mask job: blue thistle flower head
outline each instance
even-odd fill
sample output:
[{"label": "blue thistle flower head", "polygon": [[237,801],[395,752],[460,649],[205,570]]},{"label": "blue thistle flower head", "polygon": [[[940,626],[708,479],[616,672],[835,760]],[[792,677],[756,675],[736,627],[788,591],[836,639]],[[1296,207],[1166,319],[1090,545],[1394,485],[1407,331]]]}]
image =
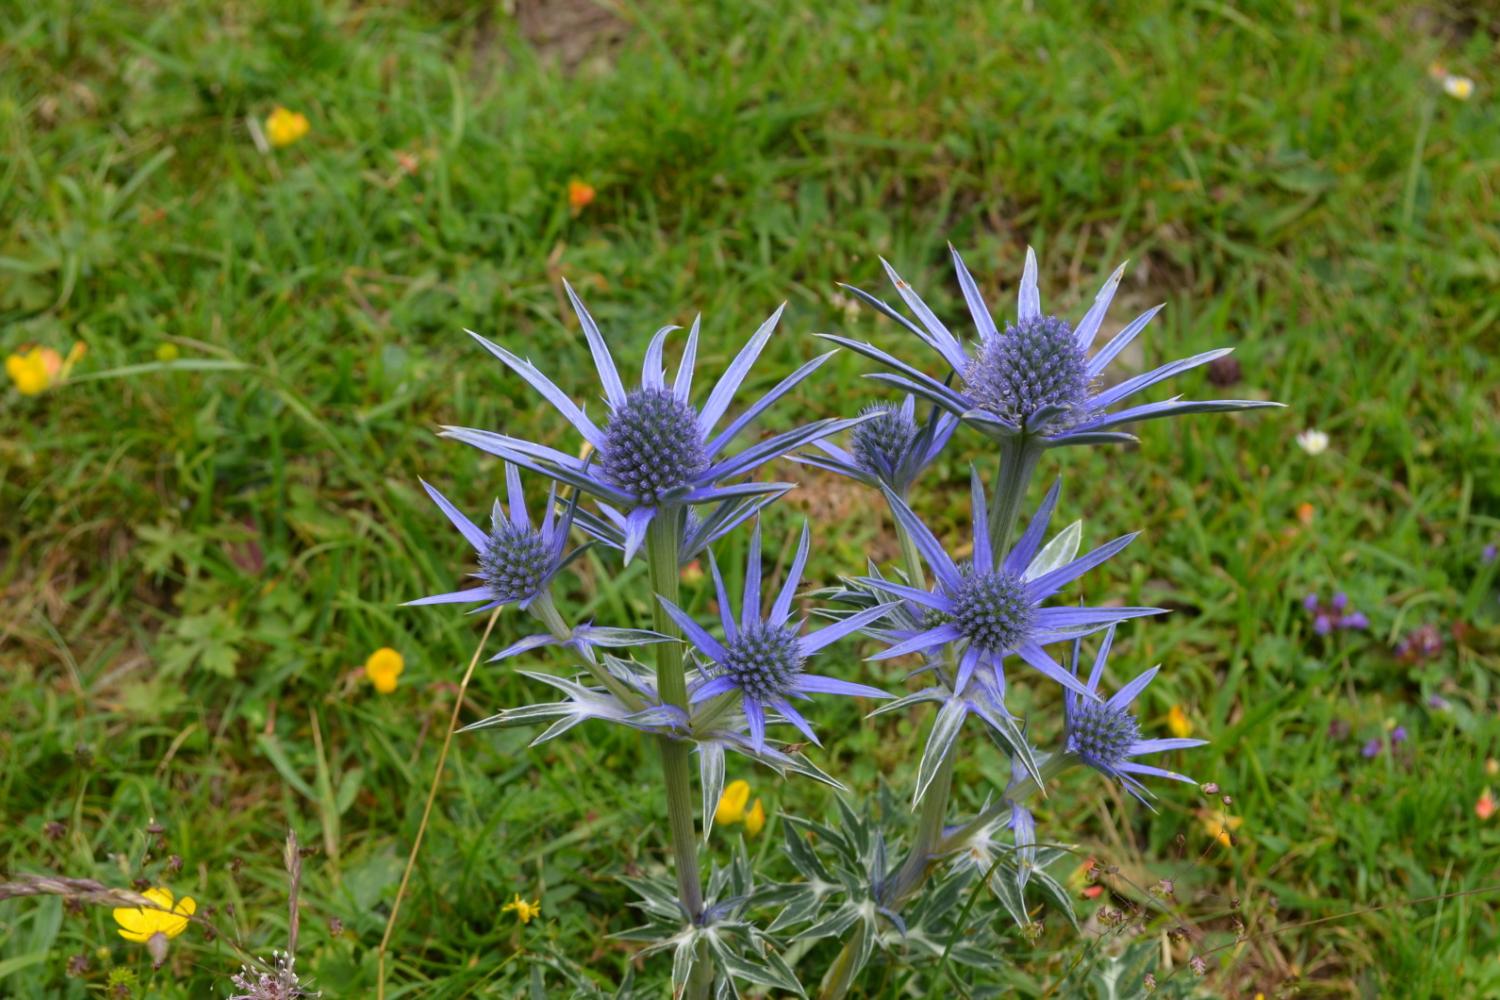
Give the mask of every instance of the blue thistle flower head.
[{"label": "blue thistle flower head", "polygon": [[874,687],[810,673],[804,669],[808,658],[833,642],[880,620],[897,605],[884,603],[848,616],[813,632],[803,635],[803,621],[791,622],[792,604],[809,553],[810,533],[805,522],[797,551],[786,578],[767,615],[761,615],[761,536],[758,522],[753,531],[746,563],[740,613],[736,620],[724,581],[710,552],[710,565],[720,611],[724,640],[716,639],[676,605],[662,597],[658,599],[695,649],[709,664],[703,680],[690,692],[689,701],[694,704],[725,694],[739,693],[754,749],[765,748],[765,728],[770,710],[799,730],[811,743],[820,743],[807,720],[790,702],[816,693],[886,699],[890,695]]},{"label": "blue thistle flower head", "polygon": [[1054,426],[1065,426],[1085,410],[1091,378],[1087,370],[1087,357],[1066,320],[1044,314],[1010,325],[1002,335],[984,338],[962,374],[969,393],[984,408],[1022,426],[1044,411],[1057,410]]},{"label": "blue thistle flower head", "polygon": [[960,567],[905,502],[887,489],[886,498],[903,530],[910,535],[937,583],[930,591],[871,576],[856,579],[862,585],[925,610],[916,629],[886,631],[895,643],[871,659],[883,659],[920,652],[936,663],[935,652],[951,642],[961,645],[957,674],[947,680],[955,695],[961,695],[980,671],[983,690],[1004,694],[1003,660],[1013,654],[1078,697],[1097,700],[1078,679],[1060,666],[1044,646],[1111,626],[1123,620],[1162,613],[1162,609],[1145,607],[1084,607],[1044,606],[1044,602],[1089,570],[1102,564],[1132,541],[1135,534],[1124,535],[1061,566],[1042,571],[1032,569],[1062,485],[1056,482],[1009,553],[994,551],[989,536],[987,502],[977,469],[971,472],[973,551],[972,562]]},{"label": "blue thistle flower head", "polygon": [[480,585],[463,590],[439,594],[407,602],[411,606],[458,603],[480,603],[479,611],[513,603],[524,609],[546,592],[553,576],[568,560],[563,555],[577,502],[577,495],[559,516],[554,489],[540,527],[533,527],[528,514],[518,470],[508,463],[505,468],[510,509],[507,513],[497,498],[493,506],[490,531],[482,530],[428,482],[421,482],[426,492],[476,551]]},{"label": "blue thistle flower head", "polygon": [[796,627],[753,622],[725,644],[726,656],[719,666],[724,676],[732,682],[733,686],[751,697],[761,700],[785,696],[793,692],[806,658],[800,647]]},{"label": "blue thistle flower head", "polygon": [[1135,339],[1162,307],[1154,307],[1135,319],[1090,356],[1090,352],[1125,270],[1123,264],[1111,275],[1075,327],[1059,317],[1042,313],[1034,251],[1028,248],[1018,296],[1016,318],[1000,328],[958,253],[949,247],[958,282],[977,333],[977,342],[968,345],[951,331],[884,259],[881,263],[903,302],[916,316],[915,322],[876,296],[846,285],[850,292],[931,346],[962,382],[962,389],[928,374],[867,343],[831,335],[819,335],[861,354],[890,370],[868,376],[933,401],[948,412],[998,441],[1024,434],[1046,447],[1131,441],[1136,438],[1118,429],[1129,423],[1197,412],[1220,412],[1281,406],[1273,402],[1237,400],[1187,401],[1178,398],[1117,408],[1118,404],[1160,382],[1230,353],[1228,349],[1209,351],[1106,386],[1100,380],[1111,361]]},{"label": "blue thistle flower head", "polygon": [[692,406],[664,388],[641,388],[627,394],[622,404],[612,412],[604,430],[605,446],[601,451],[604,474],[612,484],[648,502],[659,503],[699,476],[708,463],[705,444]]},{"label": "blue thistle flower head", "polygon": [[700,406],[691,401],[700,324],[695,318],[675,378],[668,384],[663,364],[666,339],[676,326],[658,329],[648,347],[638,387],[627,391],[597,324],[569,284],[563,284],[590,348],[610,412],[602,428],[540,370],[514,353],[471,332],[476,341],[535,389],[576,428],[595,453],[582,459],[534,442],[491,431],[447,426],[442,433],[587,493],[625,512],[622,545],[627,562],[642,544],[649,524],[660,512],[781,490],[780,484],[725,484],[792,450],[859,423],[861,418],[817,421],[770,437],[730,456],[727,447],[775,403],[827,361],[832,352],[807,361],[721,429],[718,425],[775,329],[784,307],[778,309],[753,335]]},{"label": "blue thistle flower head", "polygon": [[812,443],[822,454],[803,453],[793,456],[794,460],[855,479],[875,488],[887,487],[904,497],[916,479],[944,450],[959,422],[958,418],[934,406],[926,421],[919,422],[916,417],[914,397],[908,395],[899,406],[876,404],[865,409],[853,429],[848,450],[822,439]]},{"label": "blue thistle flower head", "polygon": [[909,412],[883,404],[876,404],[866,408],[862,413],[870,419],[852,430],[852,452],[857,467],[871,474],[889,479],[909,449],[917,433],[917,426]]},{"label": "blue thistle flower head", "polygon": [[970,564],[962,568],[960,585],[952,595],[951,622],[969,642],[987,654],[1003,654],[1028,641],[1034,633],[1037,610],[1021,576],[1004,568],[978,569]]},{"label": "blue thistle flower head", "polygon": [[[1065,693],[1065,749],[1082,763],[1116,781],[1138,800],[1149,805],[1150,792],[1138,778],[1152,776],[1193,784],[1194,780],[1184,775],[1135,760],[1141,756],[1204,745],[1204,740],[1187,738],[1143,739],[1138,721],[1130,705],[1154,678],[1159,668],[1153,667],[1132,680],[1106,701],[1099,698],[1098,689],[1115,633],[1112,626],[1106,633],[1097,653],[1085,688],[1088,698],[1080,697],[1071,690]],[[1077,678],[1081,653],[1081,639],[1074,642],[1071,672]]]}]

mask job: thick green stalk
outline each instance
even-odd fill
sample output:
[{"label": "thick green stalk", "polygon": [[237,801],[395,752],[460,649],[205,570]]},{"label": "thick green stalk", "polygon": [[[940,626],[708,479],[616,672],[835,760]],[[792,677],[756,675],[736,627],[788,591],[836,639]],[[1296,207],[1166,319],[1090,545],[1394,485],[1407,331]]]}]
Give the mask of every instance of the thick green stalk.
[{"label": "thick green stalk", "polygon": [[[662,735],[658,740],[667,798],[669,827],[680,902],[695,922],[704,910],[698,859],[690,765],[690,744]],[[669,508],[658,513],[648,528],[646,546],[652,592],[679,605],[679,554],[684,511]],[[658,601],[653,601],[656,630],[670,639],[657,645],[657,689],[662,702],[688,710],[683,647],[680,630]],[[713,984],[713,968],[705,949],[701,948],[684,995],[687,1000],[704,1000]]]},{"label": "thick green stalk", "polygon": [[1023,433],[1006,441],[1002,446],[990,507],[989,534],[996,567],[1003,560],[1009,549],[1016,522],[1034,471],[1043,450],[1029,435]]},{"label": "thick green stalk", "polygon": [[956,744],[950,748],[929,785],[921,804],[916,835],[910,852],[901,868],[890,882],[884,901],[885,905],[894,908],[924,882],[942,834],[951,792],[953,772],[957,755]]},{"label": "thick green stalk", "polygon": [[905,563],[909,585],[916,588],[925,588],[925,575],[920,554],[915,541],[907,530],[902,526],[901,522],[893,518],[900,543]]}]

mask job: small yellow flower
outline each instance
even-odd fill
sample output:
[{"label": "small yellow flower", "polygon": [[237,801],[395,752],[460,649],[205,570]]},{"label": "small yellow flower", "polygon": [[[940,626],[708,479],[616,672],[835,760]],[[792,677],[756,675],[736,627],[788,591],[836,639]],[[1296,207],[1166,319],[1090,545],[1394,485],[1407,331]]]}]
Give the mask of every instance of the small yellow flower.
[{"label": "small yellow flower", "polygon": [[1175,737],[1182,738],[1190,736],[1193,730],[1192,724],[1182,706],[1178,704],[1172,706],[1168,713],[1167,720],[1167,726],[1169,730]]},{"label": "small yellow flower", "polygon": [[86,346],[80,342],[75,344],[65,359],[54,348],[37,346],[23,347],[19,352],[8,355],[5,362],[6,372],[22,395],[37,395],[66,379],[72,368],[86,351]]},{"label": "small yellow flower", "polygon": [[398,678],[404,669],[404,660],[400,653],[389,647],[382,647],[371,654],[364,664],[365,673],[377,692],[381,694],[390,694],[396,690]]},{"label": "small yellow flower", "polygon": [[595,188],[587,183],[577,179],[573,179],[568,183],[567,195],[570,208],[575,215],[579,213],[586,207],[595,200],[596,194]]},{"label": "small yellow flower", "polygon": [[156,347],[155,351],[155,355],[158,360],[162,362],[169,362],[177,359],[180,355],[180,351],[176,344],[169,342],[163,342]]},{"label": "small yellow flower", "polygon": [[757,835],[765,827],[766,817],[760,798],[756,798],[752,807],[745,815],[744,822],[747,835],[753,837]]},{"label": "small yellow flower", "polygon": [[721,796],[715,812],[715,822],[726,825],[740,822],[745,819],[745,811],[750,795],[750,786],[745,780],[734,780],[726,786]]},{"label": "small yellow flower", "polygon": [[1199,809],[1197,815],[1202,826],[1209,835],[1221,845],[1227,848],[1233,845],[1231,834],[1243,824],[1243,817],[1229,815],[1217,810],[1205,809]]},{"label": "small yellow flower", "polygon": [[120,928],[119,934],[127,940],[138,943],[149,943],[154,936],[160,934],[167,940],[178,936],[188,927],[189,919],[196,909],[196,903],[190,896],[175,900],[170,888],[157,887],[146,890],[141,894],[163,909],[151,909],[144,907],[123,907],[113,909],[113,916]]},{"label": "small yellow flower", "polygon": [[502,907],[502,912],[515,912],[519,923],[528,924],[532,919],[540,914],[541,910],[539,898],[528,903],[519,893],[513,895],[513,900]]},{"label": "small yellow flower", "polygon": [[310,130],[310,122],[304,114],[277,106],[265,121],[266,136],[273,146],[284,147],[293,144],[305,136]]}]

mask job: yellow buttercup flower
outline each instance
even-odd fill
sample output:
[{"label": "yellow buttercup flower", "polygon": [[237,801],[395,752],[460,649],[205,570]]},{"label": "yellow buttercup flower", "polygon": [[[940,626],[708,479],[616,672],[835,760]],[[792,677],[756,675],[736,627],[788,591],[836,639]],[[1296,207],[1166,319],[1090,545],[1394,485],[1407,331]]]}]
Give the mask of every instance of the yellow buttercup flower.
[{"label": "yellow buttercup flower", "polygon": [[529,923],[532,919],[541,913],[540,899],[528,902],[518,893],[513,895],[513,900],[502,907],[502,912],[514,912],[519,922],[523,924]]},{"label": "yellow buttercup flower", "polygon": [[305,136],[310,130],[310,122],[304,114],[277,105],[265,122],[266,136],[273,146],[284,147],[296,142]]},{"label": "yellow buttercup flower", "polygon": [[726,786],[721,796],[715,812],[715,822],[721,824],[731,824],[740,822],[745,819],[745,811],[750,795],[750,786],[745,780],[734,780]]},{"label": "yellow buttercup flower", "polygon": [[747,835],[753,837],[757,835],[764,827],[766,820],[766,816],[760,799],[756,798],[752,807],[745,815],[744,822]]},{"label": "yellow buttercup flower", "polygon": [[58,358],[57,353],[51,349],[36,347],[22,353],[7,356],[5,364],[6,372],[20,393],[30,396],[37,395],[46,390],[52,383],[49,362],[50,358]]},{"label": "yellow buttercup flower", "polygon": [[370,654],[364,665],[365,673],[378,693],[389,694],[396,690],[398,679],[404,668],[404,660],[400,653],[389,647],[383,647]]},{"label": "yellow buttercup flower", "polygon": [[156,347],[155,351],[155,355],[158,360],[162,362],[169,362],[177,359],[180,355],[180,351],[176,344],[169,342],[163,342]]},{"label": "yellow buttercup flower", "polygon": [[123,907],[113,909],[113,916],[120,929],[120,935],[127,940],[138,943],[150,943],[152,938],[159,934],[165,939],[175,938],[185,930],[196,909],[196,903],[190,896],[176,900],[171,890],[164,887],[155,887],[146,890],[141,894],[163,909],[151,909],[144,907]]},{"label": "yellow buttercup flower", "polygon": [[1173,705],[1167,715],[1167,726],[1169,730],[1175,737],[1182,738],[1190,736],[1193,730],[1192,724],[1181,705]]},{"label": "yellow buttercup flower", "polygon": [[86,351],[86,346],[80,342],[73,346],[66,358],[50,347],[35,346],[23,347],[19,352],[8,355],[5,362],[6,372],[22,395],[37,395],[66,379],[72,368]]}]

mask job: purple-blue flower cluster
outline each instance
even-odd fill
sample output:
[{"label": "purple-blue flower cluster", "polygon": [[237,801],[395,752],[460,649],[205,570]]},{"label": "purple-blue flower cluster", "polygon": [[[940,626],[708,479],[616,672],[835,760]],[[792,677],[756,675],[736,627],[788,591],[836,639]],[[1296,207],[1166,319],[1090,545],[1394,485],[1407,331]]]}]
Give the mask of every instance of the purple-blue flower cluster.
[{"label": "purple-blue flower cluster", "polygon": [[[780,308],[750,337],[706,396],[694,390],[701,324],[694,319],[671,379],[664,360],[672,326],[657,329],[646,347],[638,381],[627,386],[601,330],[570,285],[563,283],[591,356],[606,409],[598,422],[555,381],[517,353],[474,333],[470,336],[559,413],[583,441],[576,453],[499,430],[445,426],[443,434],[503,459],[507,505],[494,501],[489,527],[483,529],[425,481],[422,487],[475,552],[474,584],[411,602],[525,609],[546,631],[511,642],[494,659],[519,657],[547,646],[569,649],[577,669],[569,675],[520,671],[561,694],[560,700],[508,709],[469,727],[547,724],[535,744],[556,738],[586,720],[601,720],[653,735],[661,758],[676,887],[643,891],[665,923],[648,951],[674,948],[674,990],[694,999],[733,989],[747,959],[721,955],[722,937],[697,941],[739,909],[714,894],[728,890],[720,873],[704,883],[699,870],[689,755],[698,758],[704,837],[724,786],[726,750],[837,785],[793,744],[767,735],[769,726],[787,725],[815,746],[820,737],[804,711],[819,695],[891,700],[880,687],[816,670],[811,659],[838,641],[863,634],[882,644],[870,662],[914,655],[926,687],[890,701],[878,711],[934,702],[939,706],[915,775],[916,828],[903,864],[887,869],[886,845],[901,843],[905,831],[827,831],[827,839],[880,845],[835,878],[849,899],[814,926],[874,926],[874,913],[907,932],[901,908],[949,854],[988,858],[991,834],[1008,828],[1016,850],[985,865],[991,887],[1017,921],[1027,921],[1026,885],[1055,885],[1026,800],[1069,766],[1093,770],[1149,805],[1148,777],[1193,784],[1160,755],[1202,746],[1205,740],[1148,736],[1137,703],[1160,670],[1153,666],[1105,695],[1105,674],[1118,625],[1163,609],[1083,602],[1064,593],[1125,549],[1134,533],[1084,549],[1081,520],[1048,537],[1062,489],[1056,481],[1028,519],[1027,493],[1039,461],[1051,447],[1133,441],[1125,425],[1179,414],[1253,409],[1277,404],[1242,400],[1123,403],[1156,384],[1228,354],[1214,350],[1106,385],[1104,372],[1161,308],[1149,310],[1094,349],[1124,268],[1115,271],[1078,322],[1042,312],[1036,258],[1028,248],[1014,316],[997,322],[956,250],[951,258],[973,330],[965,337],[950,331],[889,265],[885,269],[915,322],[867,292],[850,290],[933,348],[950,371],[936,378],[867,343],[821,334],[888,369],[868,377],[901,391],[898,402],[871,401],[855,417],[818,419],[748,441],[759,419],[828,362],[832,352],[807,360],[732,418],[731,405],[779,324]],[[750,478],[781,456],[867,484],[883,498],[901,542],[901,566],[871,564],[832,593],[841,607],[812,629],[796,605],[814,534],[805,522],[782,580],[764,589],[760,516],[793,485]],[[571,621],[556,601],[554,579],[582,550],[568,548],[574,525],[590,545],[646,557],[647,578],[655,631]],[[968,545],[951,549],[908,502],[912,489],[950,447],[961,424],[981,431],[994,477],[971,464]],[[959,736],[977,725],[1010,756],[1012,778],[1002,790],[953,797]],[[1019,662],[1062,688],[1061,713],[1051,722],[1011,714],[1008,670]],[[701,553],[709,563],[717,623],[705,628],[681,591],[680,567]],[[732,602],[713,545],[752,521],[737,603]],[[1370,625],[1339,593],[1326,605],[1314,594],[1304,604],[1320,634]],[[521,469],[551,480],[540,523],[526,510]],[[655,647],[655,668],[604,651],[647,645]],[[879,936],[855,940],[844,991]],[[951,804],[985,802],[969,821],[948,822]],[[1092,669],[1080,677],[1084,641],[1098,636]],[[792,991],[778,969],[773,977],[747,980]],[[814,892],[805,917],[811,921],[825,901]],[[693,971],[699,961],[717,965],[713,977]],[[1071,645],[1069,667],[1053,650]],[[922,929],[931,941],[953,932]],[[845,809],[845,824],[866,822]]]},{"label": "purple-blue flower cluster", "polygon": [[1328,635],[1334,631],[1367,630],[1370,624],[1368,617],[1361,611],[1351,609],[1348,595],[1340,591],[1333,594],[1329,602],[1325,604],[1317,592],[1309,593],[1302,602],[1304,610],[1313,617],[1313,629],[1319,635]]}]

